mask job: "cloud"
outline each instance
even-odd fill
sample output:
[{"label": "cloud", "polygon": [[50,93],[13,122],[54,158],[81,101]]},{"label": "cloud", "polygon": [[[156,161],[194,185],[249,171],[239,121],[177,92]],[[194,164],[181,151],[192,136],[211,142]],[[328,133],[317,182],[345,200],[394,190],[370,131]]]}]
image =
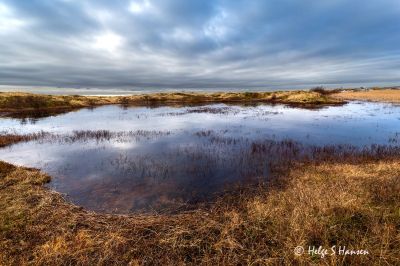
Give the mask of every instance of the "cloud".
[{"label": "cloud", "polygon": [[0,0],[0,85],[32,85],[88,87],[203,88],[254,88],[322,84],[354,84],[367,85],[371,83],[394,84],[400,81],[400,5],[398,0],[347,1],[343,0],[321,1],[304,0],[238,1],[218,0],[118,0],[113,1],[43,0],[17,1]]}]

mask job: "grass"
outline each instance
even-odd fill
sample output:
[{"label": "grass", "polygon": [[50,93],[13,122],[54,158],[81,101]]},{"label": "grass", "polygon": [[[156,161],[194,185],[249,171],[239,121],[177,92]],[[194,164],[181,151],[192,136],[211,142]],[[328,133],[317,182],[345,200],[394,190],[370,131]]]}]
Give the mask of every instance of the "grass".
[{"label": "grass", "polygon": [[231,92],[217,93],[163,93],[143,94],[127,96],[111,96],[107,97],[93,96],[64,96],[6,92],[7,93],[0,93],[0,112],[10,112],[33,111],[37,112],[45,110],[52,111],[95,106],[110,104],[141,105],[157,104],[202,103],[217,103],[252,102],[263,102],[280,103],[301,106],[315,106],[337,104],[344,102],[315,91],[281,91],[279,92],[239,92],[235,93]]},{"label": "grass", "polygon": [[343,91],[337,94],[333,95],[333,98],[340,100],[357,100],[378,101],[396,103],[400,103],[400,89],[384,89],[374,88],[376,89],[364,90],[349,90]]},{"label": "grass", "polygon": [[[60,194],[47,189],[44,185],[50,181],[51,177],[37,170],[15,166],[0,161],[0,265],[59,265],[108,265],[112,264],[125,265],[183,264],[230,265],[240,264],[259,265],[400,265],[400,158],[384,151],[380,155],[367,153],[331,156],[332,149],[316,151],[317,159],[300,161],[276,173],[276,179],[268,183],[261,183],[256,186],[240,187],[232,193],[225,194],[210,206],[178,214],[152,215],[109,215],[90,212],[67,202]],[[252,101],[280,102],[290,104],[331,104],[331,97],[341,97],[342,93],[332,94],[321,90],[302,93],[289,92],[267,93],[180,94],[160,94],[110,98],[71,96],[36,96],[28,94],[0,94],[1,111],[31,110],[46,108],[55,109],[83,107],[101,104],[128,104],[219,101],[223,102]],[[320,256],[304,254],[299,257],[294,254],[295,247],[302,246],[307,250],[309,246],[329,248],[334,245],[355,249],[368,250],[369,256]],[[0,136],[0,148],[21,141],[40,139],[43,135],[28,135],[22,136],[9,134]],[[73,137],[77,139],[95,138],[99,139],[115,137],[108,132],[82,132],[74,132]],[[263,149],[262,145],[252,147],[254,154]]]},{"label": "grass", "polygon": [[254,92],[231,92],[209,93],[184,92],[166,93],[139,94],[128,96],[84,96],[74,95],[70,96],[50,95],[10,92],[0,92],[0,112],[5,112],[9,115],[24,115],[24,112],[29,112],[35,114],[39,117],[43,116],[44,111],[52,113],[63,112],[73,109],[111,104],[138,105],[188,104],[223,103],[255,103],[259,102],[288,104],[289,105],[303,107],[317,107],[327,105],[332,105],[343,104],[347,100],[371,100],[375,101],[400,102],[400,89],[381,89],[377,88],[368,90],[357,90],[353,89],[343,90],[328,90],[321,87],[317,87],[306,91],[302,90],[296,91]]},{"label": "grass", "polygon": [[337,104],[342,102],[328,97],[317,92],[307,91],[279,91],[277,92],[235,92],[213,93],[160,93],[144,95],[121,97],[121,102],[129,103],[145,102],[149,103],[153,102],[176,103],[182,102],[185,103],[197,103],[220,102],[266,102],[290,104],[301,105],[313,104],[317,105],[326,104]]},{"label": "grass", "polygon": [[25,135],[11,134],[4,134],[0,135],[0,148],[8,146],[15,143],[26,141],[35,140],[43,138],[46,136],[50,135],[49,134],[44,132],[40,132],[38,133],[34,133]]},{"label": "grass", "polygon": [[0,95],[0,111],[4,112],[27,111],[53,110],[71,108],[78,108],[85,107],[108,104],[115,103],[116,99],[112,97],[89,97],[76,95],[74,96],[68,96],[46,95],[25,93],[9,92],[2,92]]},{"label": "grass", "polygon": [[[51,178],[37,170],[18,167],[0,161],[0,265],[22,265],[26,264],[45,265],[51,264],[106,265],[112,264],[125,265],[183,264],[266,265],[320,264],[325,265],[396,265],[400,263],[400,159],[396,156],[369,156],[364,151],[363,156],[347,155],[346,159],[325,157],[316,161],[300,162],[281,173],[269,183],[239,188],[232,193],[226,194],[208,208],[199,208],[195,211],[166,215],[135,215],[129,216],[97,214],[66,202],[61,195],[43,187]],[[324,258],[309,255],[295,256],[293,250],[300,245],[305,247],[341,245],[351,249],[366,249],[370,254],[366,256],[328,256]]]}]

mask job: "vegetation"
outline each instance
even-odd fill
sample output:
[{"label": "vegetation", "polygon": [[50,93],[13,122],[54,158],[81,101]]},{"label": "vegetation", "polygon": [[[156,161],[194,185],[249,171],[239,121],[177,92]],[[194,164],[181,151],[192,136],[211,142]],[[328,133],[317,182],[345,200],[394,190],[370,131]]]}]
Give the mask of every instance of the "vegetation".
[{"label": "vegetation", "polygon": [[[165,215],[108,215],[89,212],[65,201],[61,195],[46,188],[42,185],[50,181],[50,177],[37,170],[18,167],[0,161],[0,265],[21,265],[29,263],[41,265],[54,264],[104,265],[115,264],[145,265],[162,264],[224,264],[228,265],[245,264],[261,265],[280,264],[301,264],[350,265],[374,264],[395,265],[400,263],[400,160],[397,152],[376,148],[372,154],[365,150],[361,153],[340,153],[336,156],[331,156],[331,148],[319,149],[317,160],[301,161],[277,172],[276,178],[268,183],[261,183],[257,186],[242,187],[222,197],[209,207],[199,207],[196,211]],[[339,256],[295,255],[293,250],[298,246],[303,246],[307,251],[309,246],[321,246],[329,248],[334,245],[345,246],[349,249],[361,249],[369,251],[368,255]]]},{"label": "vegetation", "polygon": [[347,100],[370,100],[394,102],[400,102],[400,90],[395,88],[372,89],[368,90],[363,89],[329,90],[322,87],[316,87],[307,91],[287,91],[265,92],[231,92],[209,93],[182,92],[170,93],[163,93],[141,94],[126,96],[82,96],[76,95],[70,96],[48,95],[7,92],[0,93],[0,112],[7,112],[12,116],[25,115],[20,112],[33,112],[34,116],[40,117],[43,116],[43,111],[50,112],[64,112],[76,108],[89,107],[110,104],[141,105],[172,104],[232,103],[250,103],[255,102],[278,103],[296,106],[313,107],[342,104]]},{"label": "vegetation", "polygon": [[5,147],[18,142],[33,140],[42,138],[50,134],[43,132],[39,132],[41,133],[34,133],[25,135],[11,134],[4,134],[0,135],[0,148]]},{"label": "vegetation", "polygon": [[[200,206],[195,210],[177,214],[147,215],[109,215],[90,212],[68,202],[58,193],[52,191],[44,186],[52,178],[38,170],[15,166],[0,161],[0,265],[59,265],[107,265],[202,264],[301,265],[311,264],[330,265],[400,265],[400,160],[398,147],[384,148],[377,146],[372,150],[343,152],[335,147],[324,147],[314,152],[312,157],[274,167],[274,179],[266,183],[239,187],[231,193],[227,193],[209,206]],[[319,87],[309,92],[239,93],[223,93],[203,94],[187,93],[161,94],[113,97],[54,96],[6,93],[0,94],[0,109],[4,112],[13,112],[23,110],[64,109],[107,104],[190,103],[211,102],[271,102],[307,105],[340,103],[345,99],[367,99],[365,95],[392,95],[387,100],[394,101],[398,92],[393,90],[332,92]],[[335,245],[354,250],[368,250],[368,255],[325,256],[307,254],[309,246],[329,248]],[[43,132],[29,135],[4,134],[0,136],[0,147],[23,141],[53,136]],[[92,138],[101,140],[116,137],[108,131],[76,131],[65,140],[70,141]],[[252,153],[262,156],[266,147],[261,144],[252,146]],[[304,247],[305,253],[299,256],[293,252],[298,245]],[[134,136],[159,133],[129,132]]]},{"label": "vegetation", "polygon": [[310,91],[320,93],[322,95],[330,95],[341,92],[343,90],[339,89],[327,89],[321,86],[317,86],[319,87],[315,87],[311,89],[310,90]]},{"label": "vegetation", "polygon": [[98,105],[114,103],[116,99],[109,97],[95,97],[77,96],[79,95],[71,96],[43,95],[37,94],[6,92],[8,93],[2,92],[4,93],[0,93],[0,111],[5,112],[9,112],[25,110],[27,111],[32,110],[61,109],[86,107]]},{"label": "vegetation", "polygon": [[343,91],[337,94],[333,95],[333,98],[340,100],[358,100],[377,101],[397,103],[400,103],[400,89],[392,88],[385,89],[373,88],[374,89],[364,90],[349,90]]},{"label": "vegetation", "polygon": [[197,103],[220,102],[265,102],[280,103],[298,105],[305,105],[309,104],[312,105],[335,104],[341,103],[342,101],[331,99],[317,92],[305,91],[280,91],[276,92],[235,92],[213,93],[159,93],[155,94],[121,97],[122,102],[130,104],[145,102],[150,103],[154,102],[175,103],[183,102],[184,103]]},{"label": "vegetation", "polygon": [[92,96],[67,96],[45,95],[22,93],[0,93],[0,112],[16,112],[27,111],[54,110],[61,110],[102,105],[111,104],[141,105],[156,104],[187,103],[201,103],[222,102],[226,103],[235,102],[263,102],[280,103],[303,106],[312,105],[320,105],[341,104],[341,100],[334,99],[315,91],[283,91],[279,92],[239,92],[235,93],[231,92],[219,93],[164,93],[142,94],[127,96],[112,96],[108,97]]}]

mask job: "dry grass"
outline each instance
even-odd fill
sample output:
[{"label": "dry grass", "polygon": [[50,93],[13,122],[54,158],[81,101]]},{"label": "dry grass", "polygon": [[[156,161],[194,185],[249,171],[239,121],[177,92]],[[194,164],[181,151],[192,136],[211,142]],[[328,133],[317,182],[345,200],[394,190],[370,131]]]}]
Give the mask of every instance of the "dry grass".
[{"label": "dry grass", "polygon": [[[220,199],[209,208],[173,215],[150,215],[118,216],[98,214],[86,211],[65,201],[60,194],[48,190],[42,185],[50,181],[50,177],[34,169],[23,168],[0,162],[0,265],[23,265],[27,264],[42,265],[105,265],[204,264],[213,265],[217,264],[284,265],[302,264],[341,265],[400,265],[400,158],[378,159],[364,155],[364,159],[354,160],[352,164],[341,163],[331,159],[324,162],[298,164],[272,183],[239,190]],[[366,256],[328,256],[324,258],[309,255],[295,256],[293,250],[298,245],[328,247],[339,245],[354,249],[368,250],[370,254]],[[14,135],[3,135],[0,139],[0,146],[42,137],[38,135],[21,136]],[[289,94],[282,95],[287,101],[300,102],[314,94]],[[84,132],[76,136],[91,137],[90,133]],[[129,103],[141,101],[125,99],[121,102]],[[109,137],[101,132],[94,137]],[[231,102],[233,95],[225,97]],[[276,102],[278,96],[272,97]]]},{"label": "dry grass", "polygon": [[305,91],[279,91],[277,92],[238,92],[204,93],[159,93],[144,95],[140,95],[121,97],[121,103],[133,103],[143,102],[150,103],[155,102],[174,103],[197,103],[220,102],[269,102],[301,105],[314,104],[318,105],[321,104],[338,104],[342,101],[334,100],[317,92]]},{"label": "dry grass", "polygon": [[43,110],[49,110],[77,108],[108,104],[116,103],[117,99],[116,97],[100,97],[72,96],[68,96],[46,95],[25,93],[9,92],[0,93],[0,111],[5,112],[11,112],[24,110],[27,111],[34,110],[32,111]]},{"label": "dry grass", "polygon": [[0,137],[0,148],[3,147],[5,147],[15,143],[27,141],[40,139],[45,137],[49,135],[49,133],[43,132],[38,132],[40,133],[35,133],[23,135],[13,134],[1,134]]},{"label": "dry grass", "polygon": [[313,107],[342,104],[347,100],[364,100],[394,102],[400,103],[400,89],[374,89],[366,91],[354,90],[347,90],[339,92],[338,90],[326,90],[320,86],[309,91],[287,91],[265,92],[235,92],[203,93],[187,92],[165,93],[139,94],[128,96],[82,96],[76,95],[70,96],[48,95],[35,94],[11,92],[4,92],[0,93],[0,112],[12,112],[12,113],[24,111],[40,112],[45,110],[54,112],[58,110],[61,112],[77,108],[88,107],[111,104],[140,105],[180,104],[229,103],[252,103],[256,102],[279,103],[303,107]]},{"label": "dry grass", "polygon": [[[95,214],[65,202],[60,195],[43,187],[50,178],[36,170],[16,167],[0,161],[0,265],[19,265],[23,264],[52,265],[64,264],[93,265],[184,264],[235,265],[239,264],[262,265],[281,264],[286,265],[301,264],[346,265],[395,265],[400,263],[400,159],[390,159],[378,161],[370,160],[353,164],[329,162],[299,165],[273,184],[261,185],[255,189],[246,189],[224,197],[208,209],[174,215],[152,215],[118,216]],[[371,254],[366,256],[328,256],[322,259],[317,256],[295,256],[292,249],[301,244],[306,248],[310,245],[329,247],[333,245],[340,245],[355,249],[367,249]]]},{"label": "dry grass", "polygon": [[370,90],[357,90],[359,91],[351,90],[343,91],[339,93],[332,96],[334,98],[340,100],[360,100],[375,101],[379,101],[395,103],[400,103],[400,89],[372,89]]},{"label": "dry grass", "polygon": [[128,96],[111,96],[107,97],[93,96],[66,96],[46,95],[22,93],[0,93],[0,112],[11,112],[47,110],[60,110],[111,104],[142,105],[156,104],[203,103],[211,103],[250,102],[265,102],[280,103],[303,106],[313,105],[312,106],[339,104],[343,101],[331,98],[318,92],[306,91],[283,91],[279,92],[239,92],[235,93],[231,92],[217,93],[163,93],[143,94]]}]

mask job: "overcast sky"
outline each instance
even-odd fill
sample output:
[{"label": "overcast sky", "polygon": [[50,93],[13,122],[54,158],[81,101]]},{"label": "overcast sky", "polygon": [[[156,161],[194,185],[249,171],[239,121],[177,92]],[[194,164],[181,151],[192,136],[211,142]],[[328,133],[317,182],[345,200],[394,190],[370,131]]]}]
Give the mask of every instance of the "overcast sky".
[{"label": "overcast sky", "polygon": [[98,1],[80,0],[0,0],[0,85],[28,85],[76,87],[103,87],[234,88],[249,88],[303,85],[308,84],[353,84],[367,85],[371,83],[400,85],[400,0],[188,0],[102,0]]}]

